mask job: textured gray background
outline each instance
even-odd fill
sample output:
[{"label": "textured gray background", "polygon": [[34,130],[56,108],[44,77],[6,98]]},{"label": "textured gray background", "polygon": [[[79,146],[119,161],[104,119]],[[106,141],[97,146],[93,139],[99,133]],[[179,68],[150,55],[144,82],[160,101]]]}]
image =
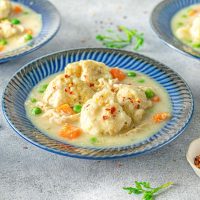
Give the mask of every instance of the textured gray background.
[{"label": "textured gray background", "polygon": [[152,9],[160,1],[140,0],[103,0],[99,1],[91,0],[51,0],[61,13],[62,19],[62,25],[60,31],[54,39],[42,48],[27,56],[1,65],[0,68],[0,97],[7,82],[16,70],[29,61],[38,57],[57,50],[84,47],[96,47],[101,46],[95,39],[95,35],[112,26],[121,25],[137,28],[145,33],[145,44],[140,53],[156,59],[177,71],[187,82],[192,90],[196,104],[193,119],[189,127],[178,139],[165,147],[153,153],[135,158],[126,159],[111,161],[93,161],[73,159],[52,154],[42,150],[26,142],[16,135],[6,123],[0,111],[0,200],[103,200],[114,200],[135,199],[120,188],[124,186],[129,186],[136,180],[149,181],[156,185],[169,181],[173,181],[175,186],[161,195],[156,199],[196,200],[200,199],[200,180],[193,172],[189,165],[186,161],[185,156],[189,143],[194,139],[199,137],[200,99],[199,89],[200,81],[200,65],[199,61],[184,56],[164,45],[155,35],[152,31],[149,24],[149,17]]}]

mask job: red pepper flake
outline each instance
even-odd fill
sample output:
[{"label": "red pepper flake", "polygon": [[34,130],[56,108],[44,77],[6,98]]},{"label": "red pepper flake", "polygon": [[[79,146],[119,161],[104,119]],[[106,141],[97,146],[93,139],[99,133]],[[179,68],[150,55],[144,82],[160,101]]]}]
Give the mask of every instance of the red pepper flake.
[{"label": "red pepper flake", "polygon": [[90,83],[89,86],[90,87],[94,87],[94,83]]},{"label": "red pepper flake", "polygon": [[200,155],[198,156],[196,156],[194,160],[194,163],[196,167],[200,169]]},{"label": "red pepper flake", "polygon": [[65,78],[69,78],[70,76],[66,74],[65,73]]},{"label": "red pepper flake", "polygon": [[115,89],[113,88],[110,89],[112,90],[110,91],[115,92]]},{"label": "red pepper flake", "polygon": [[103,119],[104,120],[110,119],[109,118],[109,116],[105,116],[104,114]]},{"label": "red pepper flake", "polygon": [[114,114],[116,112],[116,108],[115,107],[111,107],[111,111],[110,109],[111,114]]},{"label": "red pepper flake", "polygon": [[108,111],[112,110],[109,108],[104,109],[107,111]]}]

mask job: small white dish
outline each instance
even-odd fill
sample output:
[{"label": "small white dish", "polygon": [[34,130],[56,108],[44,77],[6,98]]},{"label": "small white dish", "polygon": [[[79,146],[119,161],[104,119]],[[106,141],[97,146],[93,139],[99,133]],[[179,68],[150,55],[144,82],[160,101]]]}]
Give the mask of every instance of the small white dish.
[{"label": "small white dish", "polygon": [[199,155],[200,155],[200,138],[197,139],[191,142],[191,144],[189,146],[188,151],[186,155],[187,160],[197,175],[200,177],[200,169],[195,166],[194,161],[195,157]]}]

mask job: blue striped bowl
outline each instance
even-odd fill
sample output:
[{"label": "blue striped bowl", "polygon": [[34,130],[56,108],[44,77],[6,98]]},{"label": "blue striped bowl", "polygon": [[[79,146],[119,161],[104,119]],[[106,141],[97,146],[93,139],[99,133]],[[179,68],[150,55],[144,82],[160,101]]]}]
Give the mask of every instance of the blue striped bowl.
[{"label": "blue striped bowl", "polygon": [[[193,110],[193,100],[191,92],[188,86],[179,75],[164,65],[147,57],[131,52],[110,49],[96,48],[92,49],[81,49],[59,52],[42,57],[29,63],[24,66],[12,77],[4,91],[2,102],[4,116],[12,128],[23,138],[33,144],[41,148],[61,155],[87,159],[111,159],[138,155],[158,149],[175,139],[179,135],[181,134],[189,122],[191,118]],[[168,92],[171,99],[173,109],[172,118],[160,131],[143,141],[139,143],[121,147],[104,148],[86,147],[75,146],[70,144],[63,143],[50,138],[38,130],[27,117],[25,112],[24,103],[31,89],[39,82],[46,77],[50,75],[64,70],[67,63],[90,59],[102,62],[112,67],[117,66],[121,68],[142,72],[161,84]]]},{"label": "blue striped bowl", "polygon": [[176,38],[173,34],[171,28],[171,21],[174,15],[180,10],[186,7],[190,6],[194,4],[199,4],[200,0],[164,0],[155,7],[152,12],[150,21],[151,23],[152,28],[159,38],[166,44],[176,50],[186,55],[190,56],[194,58],[200,59],[200,52],[196,51],[192,48],[190,46],[186,45]]},{"label": "blue striped bowl", "polygon": [[38,36],[36,37],[30,42],[26,45],[11,51],[5,52],[0,53],[0,63],[6,62],[25,55],[39,48],[45,44],[53,38],[56,34],[59,29],[60,25],[60,16],[57,10],[49,1],[45,0],[17,0],[12,0],[13,2],[20,3],[32,9],[38,13],[42,16],[42,22],[43,24],[42,29]]}]

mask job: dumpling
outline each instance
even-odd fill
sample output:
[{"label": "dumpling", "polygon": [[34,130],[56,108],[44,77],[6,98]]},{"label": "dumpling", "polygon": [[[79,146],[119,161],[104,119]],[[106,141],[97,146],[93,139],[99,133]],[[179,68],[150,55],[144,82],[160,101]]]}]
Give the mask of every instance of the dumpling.
[{"label": "dumpling", "polygon": [[95,87],[96,86],[99,84],[99,79],[111,79],[112,77],[109,71],[109,67],[107,67],[104,63],[98,62],[91,60],[85,60],[87,61],[83,61],[72,63],[73,64],[68,64],[65,69],[65,73],[70,76],[73,75],[80,77],[81,80],[88,83],[91,87],[91,85]]},{"label": "dumpling", "polygon": [[191,37],[194,43],[200,43],[200,15],[198,15],[194,20],[191,27],[190,31]]},{"label": "dumpling", "polygon": [[190,38],[190,33],[189,29],[190,31],[190,26],[189,25],[187,26],[183,26],[177,29],[176,33],[178,38],[181,39],[185,40],[189,40]]},{"label": "dumpling", "polygon": [[12,7],[11,2],[8,0],[0,0],[0,19],[6,18],[9,17],[10,13],[11,13]]},{"label": "dumpling", "polygon": [[24,27],[21,25],[14,25],[8,20],[2,20],[4,21],[0,22],[0,38],[9,38],[15,35],[22,34],[24,31]]},{"label": "dumpling", "polygon": [[87,84],[76,77],[66,77],[68,76],[61,74],[63,75],[59,75],[54,79],[50,82],[45,92],[43,97],[43,101],[47,103],[53,107],[56,107],[65,103],[66,103],[71,106],[75,104],[82,104],[86,102],[87,100],[93,96],[94,92]]},{"label": "dumpling", "polygon": [[152,102],[146,98],[145,92],[142,88],[131,85],[121,84],[119,84],[114,86],[118,88],[117,94],[116,92],[117,99],[119,103],[123,108],[126,113],[131,117],[134,123],[138,123],[141,121],[146,109],[150,108],[152,106]]},{"label": "dumpling", "polygon": [[85,132],[92,135],[115,135],[119,134],[119,132],[124,130],[131,126],[131,118],[124,112],[122,108],[116,100],[115,96],[116,95],[112,92],[107,88],[106,88],[101,91],[96,93],[93,97],[93,98],[87,101],[82,108],[80,119],[81,128],[82,128],[84,132]]}]

